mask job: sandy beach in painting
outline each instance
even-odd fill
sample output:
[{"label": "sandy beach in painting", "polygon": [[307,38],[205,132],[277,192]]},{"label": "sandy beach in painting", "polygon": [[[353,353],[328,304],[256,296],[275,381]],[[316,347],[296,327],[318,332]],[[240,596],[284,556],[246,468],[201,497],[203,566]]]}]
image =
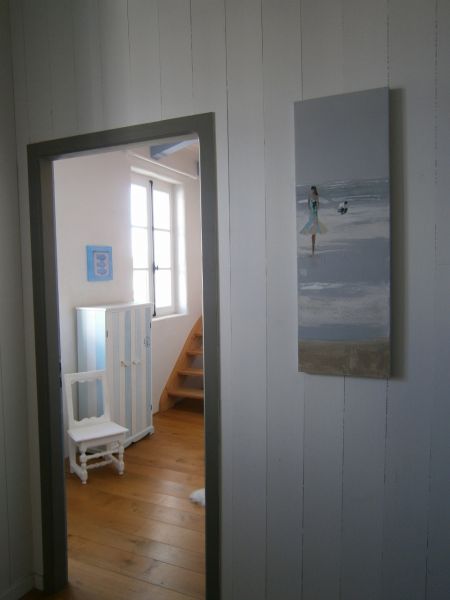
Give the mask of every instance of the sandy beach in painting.
[{"label": "sandy beach in painting", "polygon": [[388,339],[370,341],[333,341],[299,341],[299,364],[301,371],[314,374],[329,374],[359,376],[378,378],[385,377],[389,371],[390,359],[390,344]]},{"label": "sandy beach in painting", "polygon": [[[322,185],[318,184],[320,201],[319,217],[328,229],[327,234],[317,235],[315,256],[311,256],[311,237],[299,234],[308,217],[307,202],[308,186],[297,186],[298,277],[299,345],[299,370],[309,373],[385,377],[389,374],[390,354],[390,272],[389,183],[387,179],[371,179],[330,182]],[[341,214],[338,210],[343,200],[347,201],[348,212]]]}]

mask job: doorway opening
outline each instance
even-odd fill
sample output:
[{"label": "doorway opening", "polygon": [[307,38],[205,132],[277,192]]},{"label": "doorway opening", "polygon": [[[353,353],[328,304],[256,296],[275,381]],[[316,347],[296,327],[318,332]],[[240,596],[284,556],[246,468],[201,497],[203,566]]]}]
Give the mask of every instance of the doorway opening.
[{"label": "doorway opening", "polygon": [[[104,151],[139,155],[136,149],[166,140],[199,138],[200,172],[201,236],[203,275],[203,288],[200,298],[203,309],[203,331],[201,336],[204,352],[204,418],[206,507],[206,598],[219,598],[220,565],[219,442],[219,329],[218,296],[217,210],[214,122],[213,114],[206,114],[30,145],[29,152],[30,211],[31,216],[38,400],[42,502],[42,524],[45,591],[52,592],[60,589],[67,583],[67,551],[63,448],[64,434],[61,393],[59,381],[60,344],[58,310],[57,243],[54,192],[57,182],[52,173],[57,160],[97,154]],[[151,222],[153,249],[152,264],[142,263],[142,245],[134,244],[137,255],[133,280],[135,296],[145,294],[144,275],[153,279],[148,287],[157,306],[155,323],[173,320],[182,313],[187,301],[183,286],[182,249],[173,242],[169,254],[178,254],[180,261],[169,265],[155,244],[155,238],[165,239],[178,236],[181,228],[170,230],[164,225],[157,227]],[[151,189],[157,179],[154,172],[149,173],[151,157],[146,167],[132,167],[133,184],[139,186],[141,176],[151,176]],[[138,452],[133,464],[135,475],[144,469]],[[160,200],[164,200],[168,186],[157,184],[154,191],[160,191]],[[141,229],[135,237],[142,239],[143,222],[133,225]],[[188,423],[199,416],[195,412],[188,416]],[[178,406],[176,418],[179,423],[182,410]],[[165,577],[163,564],[157,577]],[[161,431],[168,424],[162,420]],[[161,283],[152,286],[155,279]],[[66,268],[63,260],[59,267]]]}]

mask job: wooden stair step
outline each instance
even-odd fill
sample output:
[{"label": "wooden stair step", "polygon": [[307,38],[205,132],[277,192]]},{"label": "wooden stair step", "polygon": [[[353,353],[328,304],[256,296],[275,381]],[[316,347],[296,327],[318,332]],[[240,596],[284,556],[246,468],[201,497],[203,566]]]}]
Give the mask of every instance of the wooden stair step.
[{"label": "wooden stair step", "polygon": [[181,398],[191,398],[196,399],[203,400],[204,396],[204,393],[202,389],[190,388],[184,388],[181,387],[177,388],[172,388],[168,390],[168,395]]},{"label": "wooden stair step", "polygon": [[187,368],[182,368],[177,370],[178,374],[186,376],[197,376],[203,377],[204,372],[203,369],[199,368],[185,367]]},{"label": "wooden stair step", "polygon": [[[188,380],[180,379],[182,377],[196,377],[198,382],[202,382],[204,374],[200,359],[196,360],[199,356],[203,361],[203,338],[202,317],[200,316],[190,331],[174,365],[160,398],[160,411],[164,411],[173,406],[176,402],[176,398],[192,399],[196,403],[197,400],[202,401],[204,397],[203,390],[198,388],[193,383],[190,388]],[[183,383],[188,385],[184,388]]]},{"label": "wooden stair step", "polygon": [[187,350],[186,354],[190,356],[202,356],[203,354],[203,349],[199,348],[201,349],[193,349]]}]

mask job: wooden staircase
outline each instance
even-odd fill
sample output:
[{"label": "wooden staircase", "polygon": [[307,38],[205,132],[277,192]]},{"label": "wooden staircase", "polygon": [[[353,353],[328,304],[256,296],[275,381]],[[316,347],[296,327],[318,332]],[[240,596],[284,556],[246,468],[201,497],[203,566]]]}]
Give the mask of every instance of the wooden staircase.
[{"label": "wooden staircase", "polygon": [[172,407],[178,399],[188,398],[203,401],[204,397],[203,384],[203,334],[202,317],[200,317],[194,325],[188,336],[162,393],[160,400],[160,411],[164,411]]}]

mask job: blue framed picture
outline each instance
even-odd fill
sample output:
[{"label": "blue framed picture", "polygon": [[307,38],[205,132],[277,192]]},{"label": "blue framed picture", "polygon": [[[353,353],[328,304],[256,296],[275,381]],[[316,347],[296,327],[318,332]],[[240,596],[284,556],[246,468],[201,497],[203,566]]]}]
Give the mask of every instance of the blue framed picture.
[{"label": "blue framed picture", "polygon": [[111,246],[86,246],[87,254],[87,281],[107,281],[113,279],[112,248]]}]

